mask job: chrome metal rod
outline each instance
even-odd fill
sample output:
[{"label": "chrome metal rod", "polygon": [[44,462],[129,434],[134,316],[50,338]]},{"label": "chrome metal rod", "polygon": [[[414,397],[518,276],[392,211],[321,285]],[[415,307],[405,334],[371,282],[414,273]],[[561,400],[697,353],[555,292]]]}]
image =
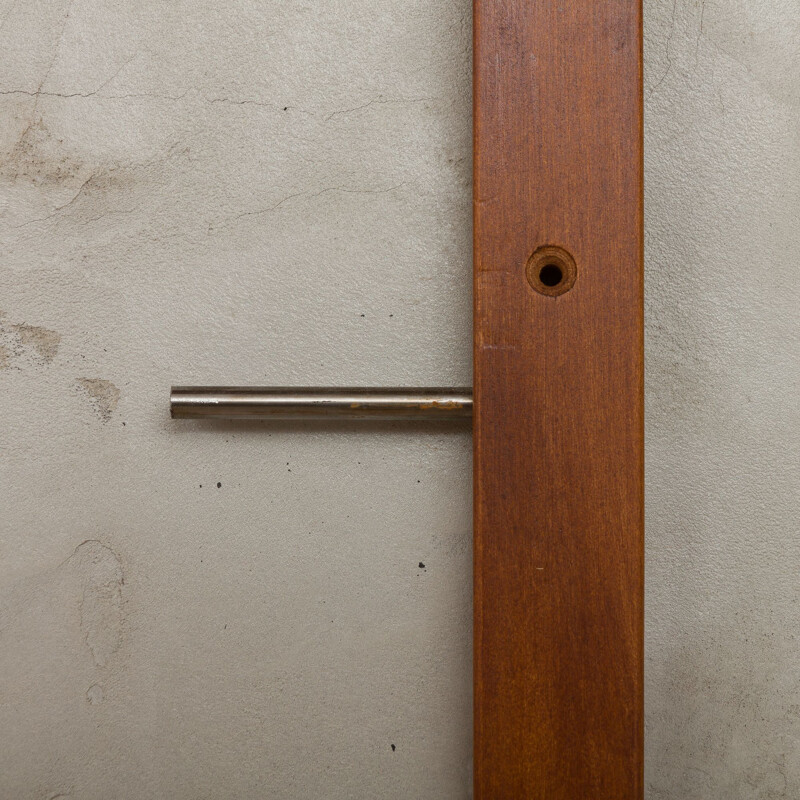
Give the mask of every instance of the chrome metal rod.
[{"label": "chrome metal rod", "polygon": [[376,420],[443,421],[469,420],[472,416],[472,390],[468,388],[295,388],[273,387],[172,387],[170,399],[171,417],[178,419],[324,420]]}]

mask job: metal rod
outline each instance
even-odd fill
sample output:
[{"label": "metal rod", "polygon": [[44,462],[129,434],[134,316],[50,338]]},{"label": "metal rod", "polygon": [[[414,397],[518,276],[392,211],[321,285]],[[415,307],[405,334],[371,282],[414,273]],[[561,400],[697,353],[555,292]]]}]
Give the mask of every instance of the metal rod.
[{"label": "metal rod", "polygon": [[171,416],[176,419],[329,420],[457,421],[471,419],[473,403],[471,388],[295,388],[273,387],[172,387],[170,399]]}]

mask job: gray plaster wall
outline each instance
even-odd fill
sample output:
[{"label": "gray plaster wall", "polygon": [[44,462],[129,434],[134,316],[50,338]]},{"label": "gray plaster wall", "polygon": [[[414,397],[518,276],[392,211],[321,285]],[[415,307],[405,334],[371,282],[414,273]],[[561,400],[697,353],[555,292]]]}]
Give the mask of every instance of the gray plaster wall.
[{"label": "gray plaster wall", "polygon": [[[0,12],[0,798],[460,798],[469,797],[471,745],[471,442],[465,431],[171,423],[166,402],[170,383],[365,384],[468,384],[471,379],[471,17],[469,0],[176,0],[2,0]],[[800,18],[793,0],[646,1],[648,563],[647,582],[647,786],[650,799],[796,798],[800,795],[798,606],[798,310],[800,111]]]},{"label": "gray plaster wall", "polygon": [[800,798],[800,538],[797,531],[800,508],[800,79],[800,8],[794,0],[646,1],[646,103],[647,585],[646,736],[648,793],[651,799]]}]

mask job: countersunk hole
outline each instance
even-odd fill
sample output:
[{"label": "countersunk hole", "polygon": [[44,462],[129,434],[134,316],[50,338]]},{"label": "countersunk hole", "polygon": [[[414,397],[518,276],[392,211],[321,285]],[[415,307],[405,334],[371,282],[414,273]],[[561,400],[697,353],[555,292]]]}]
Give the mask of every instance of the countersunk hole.
[{"label": "countersunk hole", "polygon": [[563,273],[561,268],[555,264],[547,264],[540,270],[539,279],[544,286],[551,287],[555,287],[563,280]]},{"label": "countersunk hole", "polygon": [[549,297],[557,297],[566,293],[574,286],[577,278],[577,265],[572,255],[562,247],[555,245],[545,245],[536,249],[528,260],[525,271],[528,282],[533,289],[540,294]]}]

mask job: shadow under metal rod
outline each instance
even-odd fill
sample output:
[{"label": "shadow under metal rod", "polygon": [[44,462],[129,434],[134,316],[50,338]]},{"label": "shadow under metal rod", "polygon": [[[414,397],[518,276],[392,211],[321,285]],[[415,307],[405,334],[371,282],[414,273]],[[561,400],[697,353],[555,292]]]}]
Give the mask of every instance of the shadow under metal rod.
[{"label": "shadow under metal rod", "polygon": [[472,388],[297,388],[275,387],[172,387],[170,398],[171,417],[177,419],[312,420],[462,421],[471,419],[473,405]]}]

